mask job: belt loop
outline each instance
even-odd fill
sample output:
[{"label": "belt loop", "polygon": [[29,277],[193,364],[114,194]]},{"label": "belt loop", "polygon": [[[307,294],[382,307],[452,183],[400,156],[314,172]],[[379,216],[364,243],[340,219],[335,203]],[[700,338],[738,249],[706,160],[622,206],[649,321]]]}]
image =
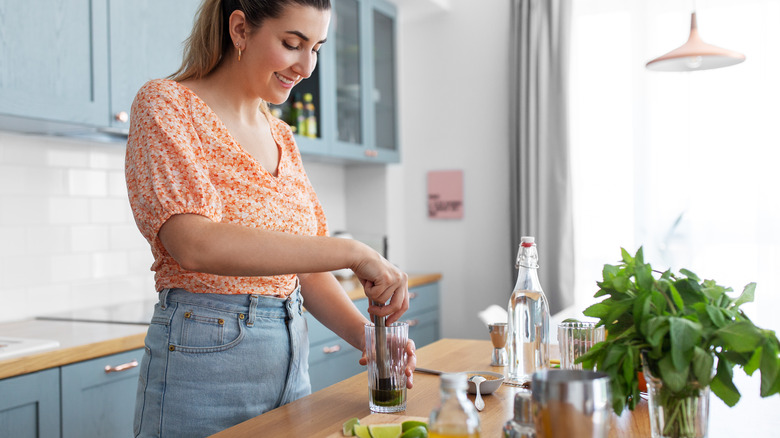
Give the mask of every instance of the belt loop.
[{"label": "belt loop", "polygon": [[249,313],[246,325],[249,327],[253,327],[255,321],[256,315],[256,311],[258,303],[258,295],[253,294],[249,296],[250,303],[249,306]]},{"label": "belt loop", "polygon": [[297,296],[298,306],[298,311],[299,315],[303,315],[303,304],[304,300],[303,296],[300,292],[300,285],[298,285],[295,292]]},{"label": "belt loop", "polygon": [[160,308],[161,310],[165,310],[167,306],[167,297],[170,290],[169,288],[163,288],[159,293],[159,298]]}]

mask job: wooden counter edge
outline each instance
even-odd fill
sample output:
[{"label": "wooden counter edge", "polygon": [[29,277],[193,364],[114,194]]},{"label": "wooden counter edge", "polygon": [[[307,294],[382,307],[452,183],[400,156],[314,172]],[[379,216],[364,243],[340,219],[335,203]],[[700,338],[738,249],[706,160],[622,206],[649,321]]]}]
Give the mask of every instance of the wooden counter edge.
[{"label": "wooden counter edge", "polygon": [[132,350],[144,347],[144,340],[147,333],[138,333],[138,334],[115,338],[104,341],[58,349],[50,351],[27,355],[0,361],[0,379],[18,376],[87,360]]}]

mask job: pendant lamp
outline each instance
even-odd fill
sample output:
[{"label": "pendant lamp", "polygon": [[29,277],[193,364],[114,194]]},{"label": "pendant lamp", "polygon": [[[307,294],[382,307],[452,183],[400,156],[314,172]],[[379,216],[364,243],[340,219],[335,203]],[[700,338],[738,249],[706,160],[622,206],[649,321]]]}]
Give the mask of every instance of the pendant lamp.
[{"label": "pendant lamp", "polygon": [[650,70],[661,71],[689,71],[713,69],[730,66],[743,62],[746,58],[744,54],[722,48],[705,43],[699,35],[697,27],[696,12],[691,13],[691,26],[689,40],[678,48],[648,62],[645,67]]}]

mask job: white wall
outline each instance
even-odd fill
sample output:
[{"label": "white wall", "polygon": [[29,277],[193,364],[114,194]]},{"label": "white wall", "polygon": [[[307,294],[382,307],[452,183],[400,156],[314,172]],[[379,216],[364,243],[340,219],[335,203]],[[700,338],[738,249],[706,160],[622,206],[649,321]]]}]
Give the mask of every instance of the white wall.
[{"label": "white wall", "polygon": [[[509,233],[508,146],[509,129],[506,114],[508,106],[509,1],[484,1],[452,0],[450,11],[414,20],[402,20],[399,32],[399,60],[402,155],[403,164],[388,169],[388,187],[403,187],[403,196],[392,193],[388,196],[391,244],[394,234],[401,234],[405,253],[400,261],[403,268],[410,272],[442,272],[442,336],[487,339],[487,330],[479,321],[475,313],[491,304],[506,306],[512,286]],[[431,220],[427,218],[426,175],[430,170],[460,169],[464,171],[464,218],[460,220]]]}]

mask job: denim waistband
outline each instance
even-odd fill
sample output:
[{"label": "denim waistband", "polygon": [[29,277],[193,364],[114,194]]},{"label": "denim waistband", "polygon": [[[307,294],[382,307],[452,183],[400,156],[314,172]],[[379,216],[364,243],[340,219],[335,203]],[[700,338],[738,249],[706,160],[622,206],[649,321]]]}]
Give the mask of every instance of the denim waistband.
[{"label": "denim waistband", "polygon": [[248,317],[247,325],[251,327],[256,317],[277,318],[291,318],[296,315],[301,315],[303,310],[303,298],[300,292],[300,285],[286,298],[251,294],[225,294],[193,293],[181,288],[165,289],[159,292],[160,306],[164,311],[169,302],[174,302],[206,307],[228,312],[246,313]]}]

